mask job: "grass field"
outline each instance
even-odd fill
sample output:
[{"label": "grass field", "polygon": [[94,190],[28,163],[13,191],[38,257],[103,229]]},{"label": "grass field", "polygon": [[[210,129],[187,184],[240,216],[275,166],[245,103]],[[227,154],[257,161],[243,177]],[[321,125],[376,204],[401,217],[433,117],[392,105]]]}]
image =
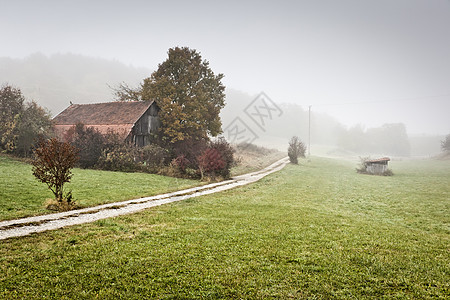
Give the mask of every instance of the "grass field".
[{"label": "grass field", "polygon": [[274,298],[343,299],[405,299],[450,298],[450,161],[395,161],[390,163],[395,175],[391,177],[360,175],[355,172],[356,162],[342,161],[313,157],[310,162],[303,161],[299,166],[290,165],[254,184],[224,192],[150,209],[145,212],[21,238],[5,240],[0,243],[0,298],[59,299],[117,299],[140,299],[144,298],[167,299],[205,298],[260,299]]},{"label": "grass field", "polygon": [[[95,170],[73,169],[74,176],[71,183],[65,185],[68,190],[72,190],[77,204],[84,207],[154,195],[202,184],[198,181],[174,178],[142,173],[128,173],[101,171]],[[53,198],[52,194],[45,184],[38,182],[32,174],[31,165],[0,155],[0,220],[10,219],[34,215],[49,213],[45,208],[46,199]]]}]

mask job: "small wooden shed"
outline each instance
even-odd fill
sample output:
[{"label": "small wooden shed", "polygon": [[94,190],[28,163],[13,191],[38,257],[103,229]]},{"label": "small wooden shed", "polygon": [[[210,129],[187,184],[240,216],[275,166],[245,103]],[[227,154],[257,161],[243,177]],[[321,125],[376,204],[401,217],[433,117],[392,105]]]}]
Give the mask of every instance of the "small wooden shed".
[{"label": "small wooden shed", "polygon": [[387,157],[382,158],[370,160],[366,160],[364,163],[366,172],[369,174],[379,175],[383,175],[387,172],[388,168],[388,163],[391,159]]},{"label": "small wooden shed", "polygon": [[150,144],[152,134],[156,134],[160,126],[159,113],[160,110],[154,101],[141,101],[137,102],[115,102],[88,104],[72,104],[53,119],[55,130],[57,135],[60,139],[64,139],[66,132],[78,124],[81,123],[87,127],[94,128],[103,134],[110,132],[116,133],[126,141],[140,147]]}]

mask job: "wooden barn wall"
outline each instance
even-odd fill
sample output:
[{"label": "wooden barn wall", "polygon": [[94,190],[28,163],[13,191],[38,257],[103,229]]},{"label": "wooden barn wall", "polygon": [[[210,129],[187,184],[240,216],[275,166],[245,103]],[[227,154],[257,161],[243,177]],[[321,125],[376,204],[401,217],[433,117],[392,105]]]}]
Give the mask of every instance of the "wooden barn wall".
[{"label": "wooden barn wall", "polygon": [[145,146],[151,144],[151,135],[158,132],[157,131],[160,126],[160,122],[158,114],[160,109],[155,105],[151,105],[150,107],[141,117],[136,123],[133,130],[134,140],[135,145],[139,147]]}]

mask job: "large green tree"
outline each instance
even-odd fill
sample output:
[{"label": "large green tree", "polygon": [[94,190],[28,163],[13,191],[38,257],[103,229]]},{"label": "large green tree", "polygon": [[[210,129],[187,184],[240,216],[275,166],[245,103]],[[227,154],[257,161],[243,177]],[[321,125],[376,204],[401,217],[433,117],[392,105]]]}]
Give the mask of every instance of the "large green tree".
[{"label": "large green tree", "polygon": [[176,47],[168,50],[168,57],[163,63],[159,64],[158,69],[145,79],[142,85],[141,96],[142,100],[155,100],[161,110],[160,115],[162,135],[165,140],[172,143],[189,139],[204,139],[210,136],[216,136],[222,132],[219,113],[225,104],[225,87],[222,83],[223,74],[215,75],[209,66],[208,61],[202,59],[200,53],[195,50],[184,47]]}]

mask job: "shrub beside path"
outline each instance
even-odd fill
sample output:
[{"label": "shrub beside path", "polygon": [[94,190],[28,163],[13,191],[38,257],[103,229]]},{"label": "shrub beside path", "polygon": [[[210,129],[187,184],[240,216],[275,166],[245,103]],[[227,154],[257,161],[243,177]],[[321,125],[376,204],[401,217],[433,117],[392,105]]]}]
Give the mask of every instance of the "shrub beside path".
[{"label": "shrub beside path", "polygon": [[281,170],[290,160],[286,157],[259,171],[246,174],[234,177],[232,179],[220,182],[159,195],[124,201],[106,204],[98,206],[64,212],[0,222],[0,240],[16,237],[24,236],[49,230],[53,230],[69,226],[93,222],[103,219],[134,213],[149,208],[173,202],[185,200],[191,198],[223,191],[255,182],[272,173]]}]

